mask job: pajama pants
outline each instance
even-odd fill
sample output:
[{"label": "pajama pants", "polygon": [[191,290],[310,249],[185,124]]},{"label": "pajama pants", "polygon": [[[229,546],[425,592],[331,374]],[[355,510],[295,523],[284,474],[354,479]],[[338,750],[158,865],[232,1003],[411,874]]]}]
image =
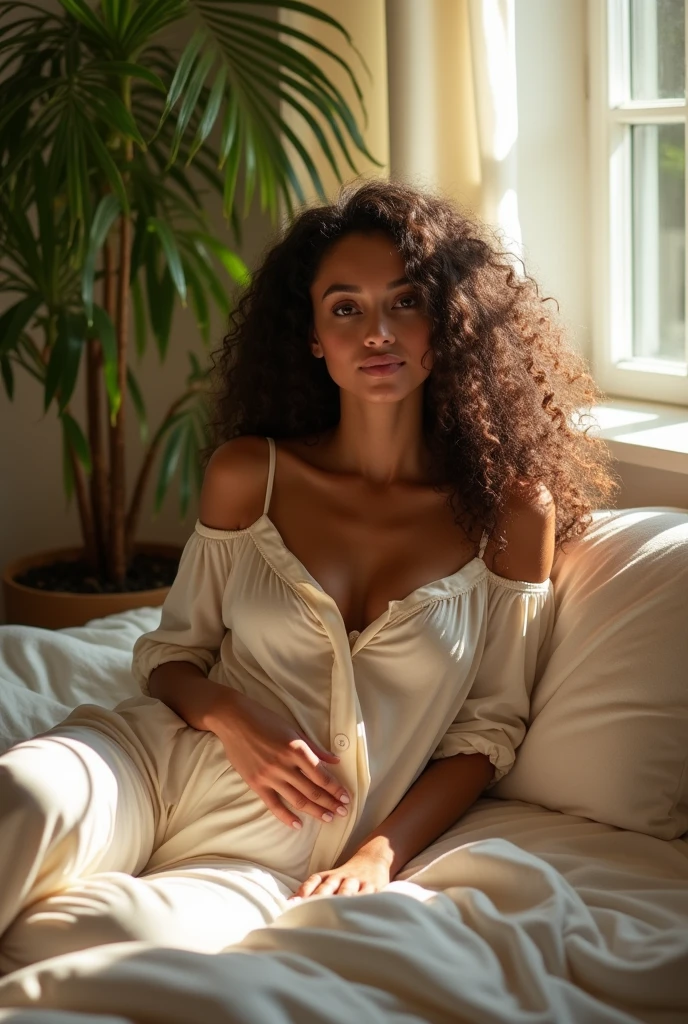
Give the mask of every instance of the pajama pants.
[{"label": "pajama pants", "polygon": [[0,757],[0,974],[59,954],[106,943],[137,939],[202,952],[217,952],[280,916],[290,895],[306,876],[312,848],[322,823],[305,814],[300,832],[279,822],[229,764],[223,746],[214,734],[194,730],[163,703],[144,696],[125,701],[114,711],[83,705],[49,733],[19,744]]}]

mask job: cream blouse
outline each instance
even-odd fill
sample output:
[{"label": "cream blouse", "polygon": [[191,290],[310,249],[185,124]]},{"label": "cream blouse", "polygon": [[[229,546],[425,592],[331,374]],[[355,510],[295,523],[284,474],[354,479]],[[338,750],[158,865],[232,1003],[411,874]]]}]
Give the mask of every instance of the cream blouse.
[{"label": "cream blouse", "polygon": [[510,769],[525,732],[538,655],[554,626],[554,595],[550,579],[540,583],[510,581],[491,572],[479,555],[454,574],[419,587],[403,599],[390,601],[387,610],[361,632],[348,635],[339,607],[289,550],[268,515],[274,472],[274,442],[270,439],[270,467],[264,514],[247,529],[226,531],[210,528],[197,521],[183,552],[178,572],[163,606],[160,627],[140,637],[134,646],[132,672],[146,694],[151,671],[165,661],[187,661],[199,667],[210,679],[233,688],[276,711],[314,741],[340,756],[340,764],[329,767],[351,794],[350,812],[319,831],[313,860],[335,862],[344,853],[348,856],[391,812],[431,759],[475,752],[485,753],[496,768],[492,785]]}]

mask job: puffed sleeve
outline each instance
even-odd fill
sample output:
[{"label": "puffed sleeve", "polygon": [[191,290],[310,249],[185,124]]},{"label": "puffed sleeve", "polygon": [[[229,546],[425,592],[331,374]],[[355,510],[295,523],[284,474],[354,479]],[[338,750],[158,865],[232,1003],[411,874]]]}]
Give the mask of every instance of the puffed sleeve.
[{"label": "puffed sleeve", "polygon": [[496,768],[489,789],[513,767],[517,748],[523,740],[527,726],[532,688],[542,669],[554,623],[554,593],[551,581],[532,584],[507,580],[491,574],[488,584],[488,609],[484,648],[473,683],[458,713],[433,754],[433,759],[453,756],[460,753],[484,753]]},{"label": "puffed sleeve", "polygon": [[213,531],[197,521],[194,533],[190,536],[184,548],[176,576],[162,607],[160,624],[158,628],[139,637],[134,645],[131,672],[144,693],[148,694],[148,680],[152,671],[162,663],[174,661],[191,662],[207,674],[218,658],[221,644],[227,630],[223,620],[222,607],[224,591],[231,571],[232,538],[222,531]]}]

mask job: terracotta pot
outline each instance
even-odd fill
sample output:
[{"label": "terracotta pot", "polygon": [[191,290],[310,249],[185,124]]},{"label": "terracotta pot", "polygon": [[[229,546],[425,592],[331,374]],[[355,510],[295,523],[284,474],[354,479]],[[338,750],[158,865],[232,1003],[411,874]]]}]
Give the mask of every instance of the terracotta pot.
[{"label": "terracotta pot", "polygon": [[[89,620],[141,607],[162,605],[169,590],[168,586],[143,591],[106,593],[102,594],[94,593],[75,594],[70,592],[46,591],[17,583],[14,578],[30,567],[62,561],[74,561],[83,556],[83,548],[72,548],[41,552],[15,560],[6,566],[3,573],[3,588],[5,603],[5,618],[7,623],[35,626],[52,629],[85,625]],[[149,543],[139,543],[135,548],[137,552],[176,558],[181,556],[182,548],[176,545]]]}]

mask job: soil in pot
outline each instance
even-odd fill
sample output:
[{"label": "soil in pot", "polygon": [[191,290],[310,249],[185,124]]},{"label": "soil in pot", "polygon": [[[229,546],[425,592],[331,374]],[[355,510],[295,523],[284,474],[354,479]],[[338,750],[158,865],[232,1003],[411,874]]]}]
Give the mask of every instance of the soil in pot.
[{"label": "soil in pot", "polygon": [[14,576],[15,583],[43,591],[85,594],[128,593],[153,590],[162,587],[169,587],[175,579],[180,559],[138,551],[132,559],[128,568],[124,587],[118,587],[109,581],[96,578],[85,560],[65,561],[56,561],[50,564],[33,566]]},{"label": "soil in pot", "polygon": [[150,542],[137,543],[127,577],[125,590],[115,588],[105,580],[96,579],[83,558],[83,550],[78,548],[45,551],[21,558],[5,567],[2,574],[2,586],[5,602],[5,618],[7,623],[54,629],[84,625],[90,620],[142,608],[162,605],[176,574],[183,549],[179,545]]}]

